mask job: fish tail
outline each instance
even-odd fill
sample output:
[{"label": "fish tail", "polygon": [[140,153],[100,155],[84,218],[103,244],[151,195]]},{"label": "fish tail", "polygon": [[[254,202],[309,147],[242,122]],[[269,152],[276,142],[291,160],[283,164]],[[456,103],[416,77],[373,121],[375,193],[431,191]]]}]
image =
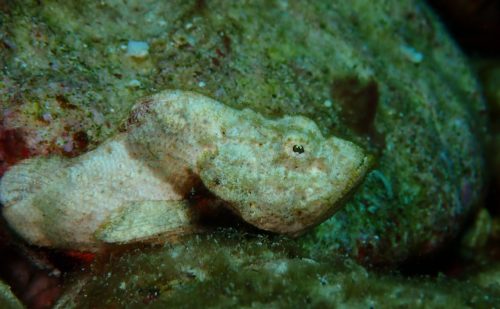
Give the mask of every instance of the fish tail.
[{"label": "fish tail", "polygon": [[6,172],[0,181],[0,202],[4,207],[8,207],[23,200],[47,185],[54,177],[62,165],[62,162],[60,158],[54,157],[46,158],[40,157],[26,160],[14,166]]}]

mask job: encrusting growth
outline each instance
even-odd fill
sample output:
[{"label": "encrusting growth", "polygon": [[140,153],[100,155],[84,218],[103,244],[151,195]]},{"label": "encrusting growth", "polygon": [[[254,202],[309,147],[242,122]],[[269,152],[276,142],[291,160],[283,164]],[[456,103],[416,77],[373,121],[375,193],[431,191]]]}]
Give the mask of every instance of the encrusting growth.
[{"label": "encrusting growth", "polygon": [[341,206],[342,199],[361,181],[369,168],[369,158],[359,146],[336,137],[324,138],[313,120],[300,116],[288,116],[278,119],[268,119],[250,109],[236,110],[205,96],[191,92],[174,90],[159,93],[140,101],[133,109],[125,131],[106,141],[97,148],[71,160],[55,157],[29,159],[15,166],[5,174],[0,184],[0,200],[3,205],[3,214],[11,227],[32,244],[46,246],[84,250],[97,250],[102,243],[127,243],[137,241],[150,241],[169,235],[177,236],[193,232],[196,213],[187,201],[190,190],[201,182],[224,205],[250,224],[265,230],[295,235],[329,217]]}]

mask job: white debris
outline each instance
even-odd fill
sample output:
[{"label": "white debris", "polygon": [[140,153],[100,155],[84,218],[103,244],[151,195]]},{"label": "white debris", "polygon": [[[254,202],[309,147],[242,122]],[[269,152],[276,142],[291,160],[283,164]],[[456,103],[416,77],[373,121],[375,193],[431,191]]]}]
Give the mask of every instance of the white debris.
[{"label": "white debris", "polygon": [[73,151],[74,147],[74,145],[73,140],[69,140],[63,147],[63,150],[68,153]]},{"label": "white debris", "polygon": [[42,115],[42,119],[46,122],[51,122],[53,119],[52,114],[51,116],[50,112],[46,112]]},{"label": "white debris", "polygon": [[139,88],[141,86],[141,82],[140,81],[136,79],[132,79],[127,85],[127,87],[132,88]]},{"label": "white debris", "polygon": [[147,42],[141,41],[132,41],[132,40],[128,42],[127,47],[127,55],[130,57],[140,59],[146,58],[149,54],[149,46]]},{"label": "white debris", "polygon": [[420,52],[414,48],[410,46],[406,45],[401,45],[400,48],[400,50],[407,59],[414,63],[419,63],[423,61],[424,55]]}]

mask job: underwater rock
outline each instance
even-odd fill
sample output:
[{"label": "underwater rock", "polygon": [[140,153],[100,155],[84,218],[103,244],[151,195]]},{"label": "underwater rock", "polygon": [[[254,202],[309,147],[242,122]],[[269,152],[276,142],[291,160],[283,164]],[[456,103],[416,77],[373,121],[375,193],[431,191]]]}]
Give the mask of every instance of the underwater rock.
[{"label": "underwater rock", "polygon": [[[324,136],[335,135],[354,142],[375,154],[377,165],[345,207],[301,240],[312,250],[346,253],[364,262],[385,263],[398,262],[412,256],[431,252],[455,235],[482,196],[484,171],[482,154],[482,137],[484,130],[484,105],[475,79],[464,57],[438,20],[422,1],[316,1],[312,2],[268,1],[229,2],[221,0],[207,1],[128,1],[126,6],[119,0],[92,2],[40,2],[24,0],[0,6],[2,41],[0,48],[1,79],[0,102],[2,110],[14,110],[6,129],[23,127],[37,137],[39,147],[48,147],[54,152],[60,152],[74,132],[84,132],[90,147],[94,147],[116,133],[136,99],[163,89],[180,89],[198,92],[238,109],[249,108],[267,117],[301,115],[313,120]],[[148,56],[140,61],[130,61],[125,45],[132,38],[148,42]],[[48,111],[52,116],[48,122],[44,116]]]},{"label": "underwater rock", "polygon": [[249,109],[239,111],[199,94],[182,91],[164,91],[141,101],[133,109],[125,131],[106,141],[97,148],[78,157],[69,159],[55,157],[30,159],[12,167],[0,180],[0,200],[3,205],[2,213],[11,227],[33,245],[94,251],[104,243],[127,243],[140,240],[155,240],[167,236],[179,236],[196,230],[196,206],[189,203],[190,193],[201,184],[245,221],[264,230],[295,235],[321,222],[338,209],[343,198],[361,181],[368,170],[370,160],[361,148],[350,142],[335,137],[325,138],[312,120],[299,116],[287,116],[275,119],[268,119]]},{"label": "underwater rock", "polygon": [[0,307],[3,308],[10,308],[15,309],[20,308],[18,309],[24,308],[18,298],[12,293],[11,288],[2,281],[0,279]]},{"label": "underwater rock", "polygon": [[147,304],[156,308],[347,308],[382,308],[421,307],[438,308],[446,305],[455,308],[493,308],[500,300],[500,292],[493,284],[485,286],[465,280],[460,281],[444,277],[434,278],[427,277],[409,278],[394,274],[385,274],[367,269],[350,260],[336,258],[327,252],[314,257],[296,247],[289,240],[275,239],[271,240],[267,237],[251,237],[225,231],[208,236],[194,237],[181,244],[169,245],[159,248],[149,248],[133,251],[119,257],[114,257],[102,264],[97,263],[92,266],[90,273],[77,274],[67,280],[70,284],[54,308],[142,307]]}]

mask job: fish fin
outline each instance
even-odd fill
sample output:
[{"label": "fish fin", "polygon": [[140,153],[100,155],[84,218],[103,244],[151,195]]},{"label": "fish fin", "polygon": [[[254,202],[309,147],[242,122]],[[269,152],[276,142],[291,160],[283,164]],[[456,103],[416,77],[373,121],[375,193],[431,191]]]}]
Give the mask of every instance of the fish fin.
[{"label": "fish fin", "polygon": [[42,188],[43,188],[54,179],[63,165],[61,158],[57,157],[51,157],[47,158],[42,157],[25,160],[14,166],[6,172],[0,182],[0,201],[6,208],[21,201],[31,196]]},{"label": "fish fin", "polygon": [[115,215],[111,216],[96,232],[95,237],[100,240],[106,243],[127,243],[139,241],[151,241],[157,239],[158,241],[172,237],[178,237],[192,233],[196,230],[195,222],[196,218],[192,213],[187,201],[132,201],[125,204],[122,210]]}]

